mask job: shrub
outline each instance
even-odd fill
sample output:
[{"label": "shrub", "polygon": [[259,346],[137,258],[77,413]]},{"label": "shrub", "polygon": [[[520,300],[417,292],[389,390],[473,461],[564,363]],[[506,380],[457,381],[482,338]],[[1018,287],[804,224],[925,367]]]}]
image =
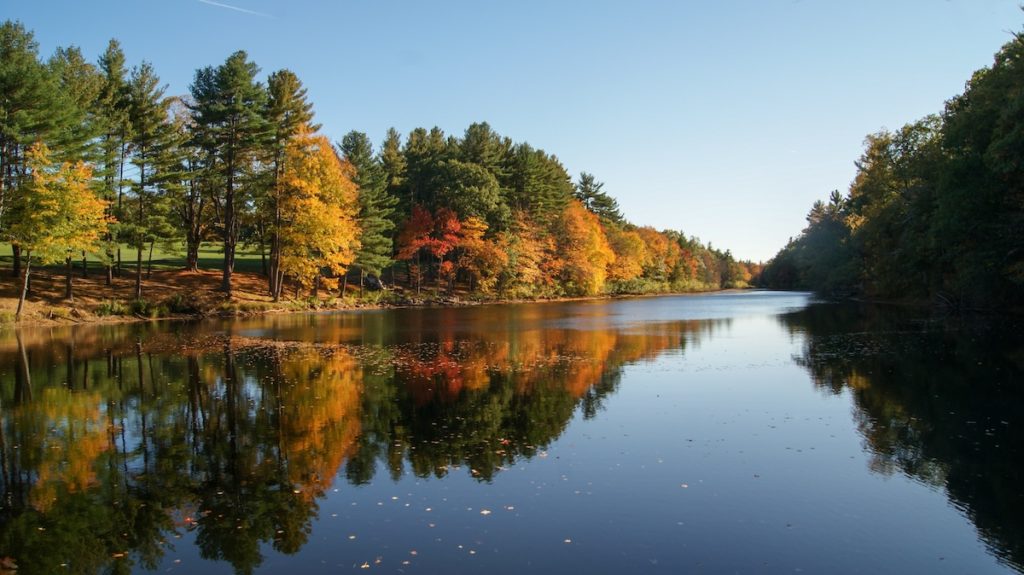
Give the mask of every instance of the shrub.
[{"label": "shrub", "polygon": [[161,305],[166,308],[169,312],[177,314],[195,314],[201,312],[201,307],[197,298],[193,294],[177,293],[163,300]]},{"label": "shrub", "polygon": [[95,312],[97,316],[118,316],[127,315],[129,312],[128,307],[122,302],[118,300],[105,300],[96,308]]}]

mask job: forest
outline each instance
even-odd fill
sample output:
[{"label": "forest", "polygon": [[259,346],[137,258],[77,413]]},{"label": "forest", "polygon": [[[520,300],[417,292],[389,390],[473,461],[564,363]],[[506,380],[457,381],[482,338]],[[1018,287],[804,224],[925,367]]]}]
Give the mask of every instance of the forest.
[{"label": "forest", "polygon": [[764,286],[787,289],[811,289],[830,295],[863,297],[876,300],[928,302],[952,309],[1019,309],[1024,298],[1024,62],[1024,36],[1018,34],[995,55],[993,64],[972,74],[963,93],[946,102],[945,109],[894,131],[884,130],[866,137],[864,152],[856,163],[856,174],[846,194],[834,190],[827,201],[816,201],[807,217],[808,226],[766,265],[761,280]]},{"label": "forest", "polygon": [[378,146],[365,134],[353,130],[332,143],[314,120],[314,108],[300,79],[286,68],[265,76],[243,50],[233,53],[221,64],[197,69],[187,94],[169,95],[152,66],[144,61],[132,67],[115,39],[93,64],[76,47],[60,48],[47,60],[41,58],[33,34],[18,22],[6,21],[0,29],[0,237],[12,246],[11,274],[21,281],[18,309],[30,289],[32,265],[62,268],[66,278],[65,299],[72,299],[75,266],[101,265],[109,286],[116,277],[134,277],[134,299],[144,300],[147,262],[155,248],[181,254],[184,273],[198,271],[201,246],[217,243],[222,253],[220,290],[230,301],[237,254],[257,252],[268,296],[273,299],[363,294],[365,287],[393,286],[414,297],[457,293],[486,300],[712,290],[750,285],[761,268],[678,232],[634,225],[623,216],[616,200],[593,174],[583,172],[574,180],[554,154],[499,135],[485,122],[471,124],[460,137],[437,129],[416,128],[404,136],[391,128]]}]

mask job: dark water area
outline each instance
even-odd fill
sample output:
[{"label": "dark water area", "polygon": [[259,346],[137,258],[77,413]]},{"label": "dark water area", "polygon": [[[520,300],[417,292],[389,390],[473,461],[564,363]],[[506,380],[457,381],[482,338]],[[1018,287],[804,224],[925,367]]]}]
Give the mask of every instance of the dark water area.
[{"label": "dark water area", "polygon": [[565,572],[614,573],[1022,573],[1024,568],[1024,332],[1014,318],[937,318],[909,310],[812,302],[805,293],[749,292],[600,301],[269,316],[243,320],[30,329],[0,335],[0,574],[109,573]]}]

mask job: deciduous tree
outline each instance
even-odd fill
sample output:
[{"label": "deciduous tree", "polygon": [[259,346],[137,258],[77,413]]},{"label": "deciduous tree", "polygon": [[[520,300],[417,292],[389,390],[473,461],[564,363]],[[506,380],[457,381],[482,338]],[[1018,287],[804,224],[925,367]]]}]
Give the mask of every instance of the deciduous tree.
[{"label": "deciduous tree", "polygon": [[[70,254],[93,250],[107,229],[106,202],[99,198],[92,188],[92,169],[82,161],[74,164],[67,162],[55,166],[50,159],[50,152],[45,144],[37,144],[28,150],[26,163],[31,175],[20,201],[19,220],[12,225],[10,231],[14,241],[25,251],[26,261],[24,278],[16,316],[20,316],[27,291],[33,256],[44,265],[65,262]],[[72,299],[70,273],[67,278],[66,297]]]}]

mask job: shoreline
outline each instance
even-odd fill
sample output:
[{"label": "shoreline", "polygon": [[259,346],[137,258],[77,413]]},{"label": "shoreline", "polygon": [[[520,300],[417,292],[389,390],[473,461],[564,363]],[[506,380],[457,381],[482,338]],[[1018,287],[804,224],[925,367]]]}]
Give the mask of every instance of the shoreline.
[{"label": "shoreline", "polygon": [[[494,305],[541,304],[678,296],[692,296],[753,291],[760,288],[724,288],[696,291],[644,293],[640,294],[605,294],[590,296],[573,296],[527,299],[505,298],[481,299],[467,299],[453,296],[410,298],[403,301],[367,302],[351,300],[336,302],[324,301],[322,306],[309,306],[305,300],[284,300],[275,303],[263,302],[256,307],[244,301],[221,301],[218,305],[192,313],[173,313],[152,317],[139,314],[105,315],[80,311],[78,307],[65,305],[51,306],[48,316],[30,315],[17,321],[4,321],[3,327],[10,329],[126,324],[167,321],[198,321],[213,319],[247,318],[283,314],[325,314],[354,311],[368,311],[398,309],[454,308]],[[66,310],[55,314],[53,310]]]}]

